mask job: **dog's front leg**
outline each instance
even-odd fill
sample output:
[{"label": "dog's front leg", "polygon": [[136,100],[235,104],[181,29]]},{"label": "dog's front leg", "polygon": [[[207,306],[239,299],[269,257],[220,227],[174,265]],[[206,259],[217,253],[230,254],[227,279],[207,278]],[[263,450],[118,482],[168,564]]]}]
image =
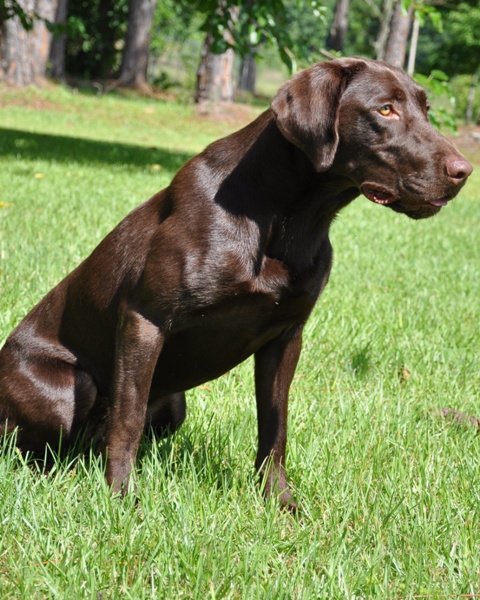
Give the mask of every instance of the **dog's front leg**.
[{"label": "dog's front leg", "polygon": [[258,427],[258,452],[255,465],[264,479],[266,496],[277,494],[282,507],[294,512],[297,507],[292,499],[286,477],[285,466],[285,453],[287,434],[288,395],[290,386],[300,354],[302,341],[302,326],[295,329],[263,346],[255,355],[255,375]]},{"label": "dog's front leg", "polygon": [[107,467],[106,471],[107,481],[114,492],[127,493],[130,471],[135,460],[142,433],[144,429],[148,400],[152,378],[163,343],[163,337],[159,327],[131,308],[126,308],[121,313],[117,328],[115,366],[111,392],[112,400],[111,414],[108,422],[104,445],[104,452],[107,457]]}]

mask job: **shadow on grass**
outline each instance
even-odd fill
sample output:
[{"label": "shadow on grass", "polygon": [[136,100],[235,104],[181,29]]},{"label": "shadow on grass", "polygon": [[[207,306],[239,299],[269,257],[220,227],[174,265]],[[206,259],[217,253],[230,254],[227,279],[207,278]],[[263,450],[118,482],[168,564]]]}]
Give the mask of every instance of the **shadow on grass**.
[{"label": "shadow on grass", "polygon": [[114,142],[109,142],[47,134],[41,134],[20,130],[0,128],[0,156],[11,156],[26,160],[44,160],[63,163],[120,165],[136,167],[143,167],[158,164],[167,171],[177,172],[192,155],[187,153],[172,151],[166,149]]},{"label": "shadow on grass", "polygon": [[361,378],[365,378],[371,367],[371,344],[367,342],[363,347],[356,350],[353,354],[351,360],[351,366],[354,373],[357,377]]},{"label": "shadow on grass", "polygon": [[[232,453],[231,440],[231,432],[209,427],[200,435],[192,435],[187,432],[176,432],[159,437],[151,430],[142,436],[134,470],[141,474],[145,462],[150,464],[147,470],[154,470],[160,477],[171,478],[175,472],[180,478],[187,479],[193,477],[197,481],[206,483],[219,489],[228,490],[235,486],[238,466]],[[30,452],[23,453],[16,448],[17,430],[12,432],[0,434],[0,456],[3,462],[3,470],[7,471],[29,467],[35,475],[52,477],[55,473],[69,472],[73,470],[88,472],[99,471],[105,478],[106,462],[99,449],[93,441],[79,437],[66,448],[60,440],[58,447],[52,449],[49,445],[37,454]]]}]

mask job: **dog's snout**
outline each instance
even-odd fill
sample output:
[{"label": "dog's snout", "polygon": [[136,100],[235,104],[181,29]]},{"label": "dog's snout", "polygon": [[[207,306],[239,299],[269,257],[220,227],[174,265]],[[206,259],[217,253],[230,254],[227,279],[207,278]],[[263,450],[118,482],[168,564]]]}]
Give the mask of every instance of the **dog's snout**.
[{"label": "dog's snout", "polygon": [[471,165],[467,160],[462,157],[456,156],[451,156],[446,159],[445,164],[445,170],[448,177],[454,184],[459,184],[464,182],[469,176],[472,172],[473,169]]}]

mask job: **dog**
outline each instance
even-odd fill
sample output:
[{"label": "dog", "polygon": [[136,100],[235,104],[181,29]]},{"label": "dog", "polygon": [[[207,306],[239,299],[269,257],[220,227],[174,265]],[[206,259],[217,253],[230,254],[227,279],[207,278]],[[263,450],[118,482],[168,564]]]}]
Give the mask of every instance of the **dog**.
[{"label": "dog", "polygon": [[40,301],[10,335],[0,353],[0,430],[16,432],[19,449],[42,455],[47,447],[71,443],[81,432],[106,455],[106,478],[114,493],[127,491],[142,432],[150,428],[162,435],[177,430],[186,416],[185,391],[221,375],[254,354],[258,434],[257,470],[264,479],[266,495],[277,494],[281,507],[296,510],[285,472],[288,395],[302,345],[302,329],[327,282],[333,260],[328,228],[339,211],[362,193],[372,201],[418,220],[436,215],[458,193],[473,170],[469,162],[429,124],[427,95],[413,80],[397,68],[366,59],[346,58],[316,64],[294,76],[280,89],[267,110],[245,128],[208,146],[179,171],[169,186],[131,212],[84,261]]}]

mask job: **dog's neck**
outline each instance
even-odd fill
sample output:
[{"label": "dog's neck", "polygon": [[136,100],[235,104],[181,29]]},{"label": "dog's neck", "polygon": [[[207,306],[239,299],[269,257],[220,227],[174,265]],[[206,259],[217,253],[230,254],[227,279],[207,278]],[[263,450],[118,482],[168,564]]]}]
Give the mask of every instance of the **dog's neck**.
[{"label": "dog's neck", "polygon": [[[269,224],[269,233],[266,252],[275,256],[290,259],[297,264],[311,263],[328,234],[330,226],[339,211],[361,193],[348,178],[341,180],[338,175],[330,172],[317,173],[306,155],[283,136],[278,129],[273,112],[268,110],[242,131],[233,134],[224,140],[226,144],[235,144],[238,137],[245,145],[244,157],[232,171],[217,193],[216,200],[232,212],[263,221],[263,225]],[[227,194],[228,190],[244,188],[246,194]],[[272,148],[275,153],[272,161]]]},{"label": "dog's neck", "polygon": [[[269,109],[243,129],[212,144],[183,167],[198,184],[196,189],[201,191],[202,201],[213,202],[231,214],[257,223],[265,254],[299,265],[311,265],[328,234],[329,227],[339,211],[361,193],[348,179],[343,180],[329,172],[317,173],[306,155],[283,136],[276,125],[274,113]],[[178,198],[185,195],[186,190],[176,190],[178,181],[176,177],[171,185]]]}]

